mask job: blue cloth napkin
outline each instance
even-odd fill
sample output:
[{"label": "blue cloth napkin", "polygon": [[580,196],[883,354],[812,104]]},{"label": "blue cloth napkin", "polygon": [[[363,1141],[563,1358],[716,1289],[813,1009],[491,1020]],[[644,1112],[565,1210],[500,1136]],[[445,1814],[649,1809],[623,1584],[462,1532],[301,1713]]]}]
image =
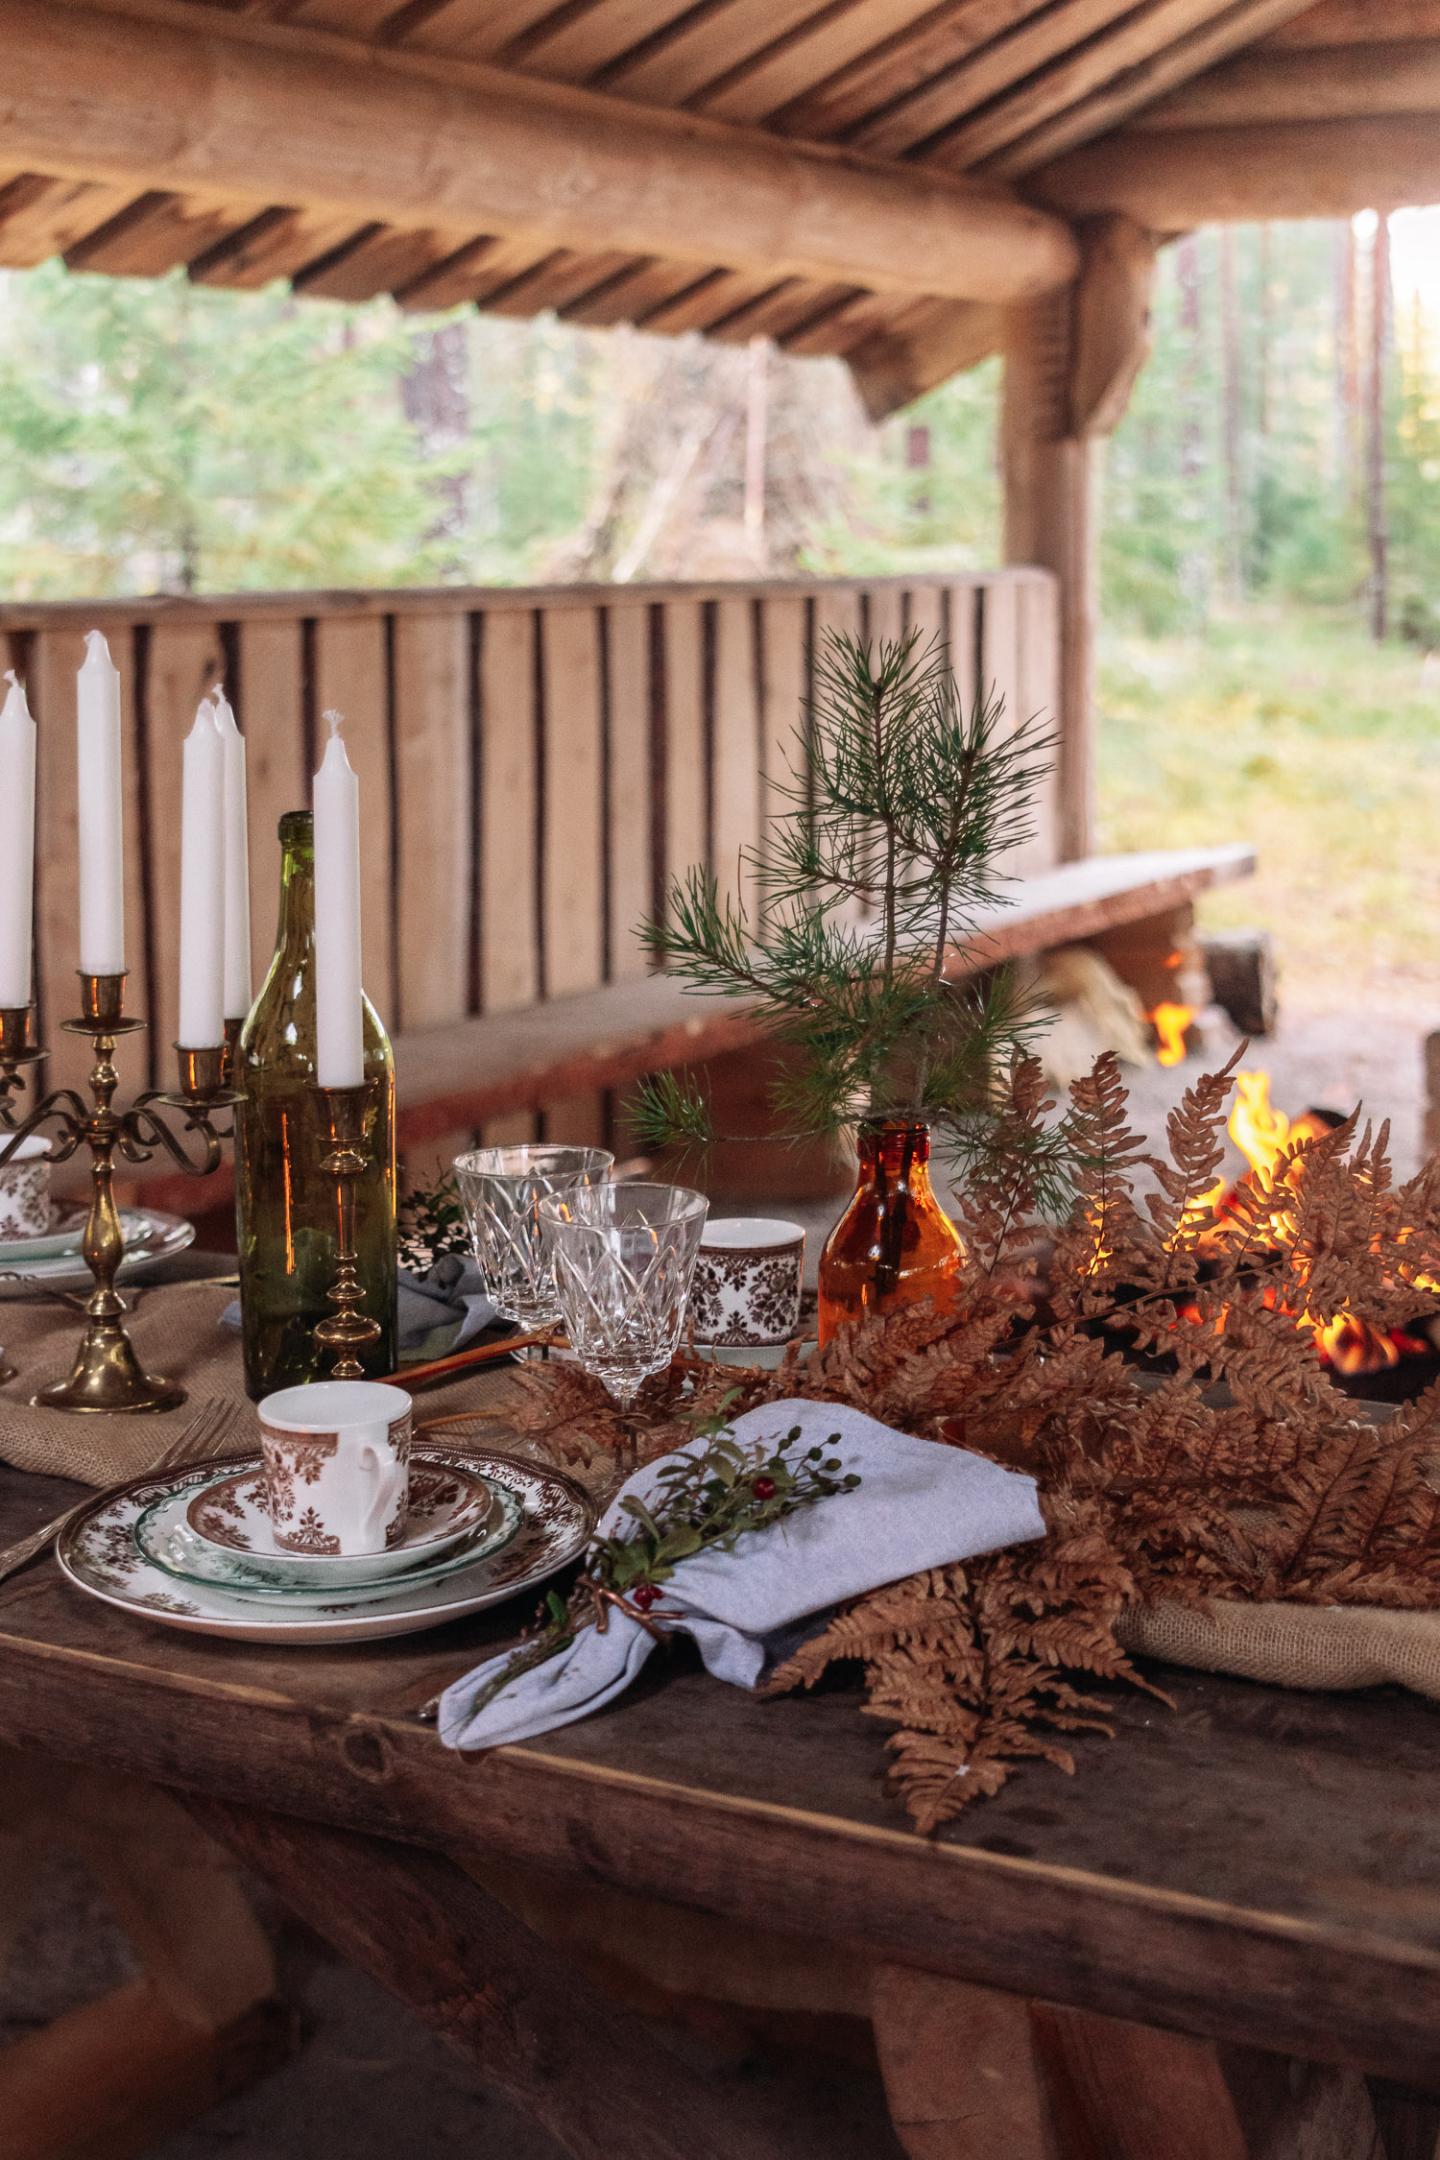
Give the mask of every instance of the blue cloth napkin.
[{"label": "blue cloth napkin", "polygon": [[[710,1673],[729,1683],[753,1689],[773,1654],[793,1647],[798,1624],[882,1584],[1045,1534],[1035,1482],[967,1451],[903,1434],[851,1408],[790,1399],[748,1412],[733,1423],[732,1433],[741,1444],[774,1443],[798,1425],[801,1450],[824,1442],[862,1482],[851,1492],[821,1497],[774,1525],[745,1534],[727,1551],[703,1551],[679,1563],[650,1617],[692,1636]],[[612,1609],[606,1630],[584,1626],[568,1650],[521,1675],[478,1711],[475,1699],[512,1653],[489,1660],[446,1689],[438,1706],[439,1737],[451,1748],[477,1749],[526,1739],[579,1719],[612,1700],[628,1687],[655,1647],[651,1634],[628,1614]],[[653,1502],[659,1486],[654,1462],[630,1478],[621,1492]],[[612,1535],[627,1522],[616,1499],[600,1524],[601,1535]],[[707,1444],[699,1438],[677,1452],[695,1454]]]}]

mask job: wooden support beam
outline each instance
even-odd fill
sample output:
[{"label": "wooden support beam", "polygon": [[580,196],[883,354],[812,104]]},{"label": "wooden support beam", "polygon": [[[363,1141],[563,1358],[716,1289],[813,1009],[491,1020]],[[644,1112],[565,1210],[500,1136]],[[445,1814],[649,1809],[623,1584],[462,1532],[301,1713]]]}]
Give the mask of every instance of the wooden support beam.
[{"label": "wooden support beam", "polygon": [[1312,5],[1264,40],[1265,47],[1324,47],[1440,36],[1440,0],[1315,0]]},{"label": "wooden support beam", "polygon": [[847,361],[870,419],[878,422],[952,376],[979,363],[1001,348],[1004,336],[1004,311],[996,306],[970,302],[941,303],[918,311],[919,321],[875,332],[847,354]]},{"label": "wooden support beam", "polygon": [[1060,593],[1059,780],[1059,851],[1062,862],[1089,854],[1093,831],[1095,646],[1098,612],[1096,525],[1100,438],[1117,424],[1148,348],[1149,292],[1156,250],[1154,236],[1124,219],[1099,219],[1081,229],[1084,269],[1077,289],[1006,311],[1006,364],[1001,436],[1004,483],[1004,544],[1007,563],[1035,563],[1056,573]]},{"label": "wooden support beam", "polygon": [[1390,115],[1440,114],[1440,39],[1418,40],[1289,52],[1248,53],[1208,73],[1135,115],[1131,130],[1148,133],[1198,127],[1343,119],[1375,119]]},{"label": "wooden support beam", "polygon": [[274,1886],[283,1899],[346,1957],[407,2003],[578,2160],[805,2160],[855,2160],[855,2145],[831,2111],[811,2113],[787,2079],[709,2073],[669,2044],[663,2028],[619,2007],[588,1980],[565,1951],[551,1947],[455,1864],[434,1854],[348,1831],[271,1815],[247,1806],[196,1797],[189,1802],[199,1822]]},{"label": "wooden support beam", "polygon": [[478,65],[372,48],[360,54],[352,40],[167,0],[135,0],[135,12],[0,0],[0,136],[9,165],[146,189],[199,190],[258,206],[286,203],[346,212],[365,220],[528,237],[545,246],[655,255],[884,290],[1007,303],[1067,284],[1078,266],[1074,241],[1062,223],[994,185],[885,165],[829,148],[783,142],[758,130],[638,106]]},{"label": "wooden support beam", "polygon": [[1063,156],[1028,177],[1027,188],[1071,217],[1118,211],[1161,233],[1181,232],[1201,223],[1290,218],[1344,218],[1366,208],[1386,209],[1440,198],[1440,128],[1431,116],[1185,129],[1158,136],[1127,130]]}]

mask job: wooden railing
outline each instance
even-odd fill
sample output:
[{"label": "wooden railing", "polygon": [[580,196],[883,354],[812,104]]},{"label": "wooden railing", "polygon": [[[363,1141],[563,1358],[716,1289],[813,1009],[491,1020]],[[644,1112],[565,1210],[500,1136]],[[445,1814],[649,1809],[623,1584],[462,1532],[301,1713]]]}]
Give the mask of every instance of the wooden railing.
[{"label": "wooden railing", "polygon": [[[86,628],[102,627],[123,677],[129,847],[127,901],[131,1009],[148,1016],[151,1078],[169,1077],[177,981],[181,746],[200,694],[224,677],[248,740],[257,980],[272,946],[278,874],[277,818],[307,801],[323,711],[341,708],[362,788],[367,986],[393,1032],[516,1007],[645,972],[633,925],[655,906],[668,876],[701,859],[725,872],[759,831],[765,803],[804,710],[817,641],[825,626],[880,637],[913,623],[947,639],[963,689],[983,680],[1005,691],[1011,716],[1055,709],[1056,591],[1047,573],[1021,569],[963,578],[755,585],[323,593],[0,607],[0,661],[25,675],[40,731],[37,970],[40,1022],[57,1081],[76,1078],[84,1048],[56,1031],[75,1004],[76,927],[74,678]],[[1046,867],[1056,858],[1054,785],[1039,805],[1039,835],[1017,867]]]}]

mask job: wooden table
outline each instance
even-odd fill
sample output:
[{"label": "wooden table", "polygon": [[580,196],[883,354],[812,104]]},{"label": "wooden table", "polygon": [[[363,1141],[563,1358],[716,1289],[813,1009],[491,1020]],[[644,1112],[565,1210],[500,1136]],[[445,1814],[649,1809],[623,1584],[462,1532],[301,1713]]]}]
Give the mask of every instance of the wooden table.
[{"label": "wooden table", "polygon": [[[1081,1740],[1074,1782],[1038,1765],[931,1843],[914,1836],[882,1788],[882,1736],[845,1692],[768,1704],[713,1682],[679,1656],[609,1713],[532,1743],[465,1760],[441,1748],[421,1706],[516,1623],[490,1615],[390,1646],[270,1653],[161,1632],[82,1598],[45,1565],[0,1586],[0,1741],[169,1786],[343,1952],[413,2003],[577,2154],[684,2160],[903,2151],[919,2159],[1231,2160],[1247,2153],[1433,2154],[1437,2119],[1412,2091],[1440,2092],[1440,1710],[1400,1694],[1313,1698],[1208,1676],[1173,1674],[1174,1713],[1138,1696],[1116,1701],[1117,1741]],[[759,1931],[758,2001],[788,1957],[864,1978],[895,2124],[857,2148],[782,2102],[786,2083],[700,2070],[586,1977],[595,1962],[543,1922],[598,1900],[652,1942],[669,1914],[677,1931]],[[1263,2143],[1284,2097],[1257,2046],[1399,2082],[1370,2088],[1387,2141],[1348,2146]],[[68,1489],[0,1469],[0,1544],[45,1517]]]}]

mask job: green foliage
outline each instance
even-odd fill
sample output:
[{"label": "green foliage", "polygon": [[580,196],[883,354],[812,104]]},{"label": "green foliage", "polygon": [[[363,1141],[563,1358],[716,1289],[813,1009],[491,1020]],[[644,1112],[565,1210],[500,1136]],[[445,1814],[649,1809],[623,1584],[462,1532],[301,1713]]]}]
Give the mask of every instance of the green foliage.
[{"label": "green foliage", "polygon": [[439,468],[421,456],[394,394],[407,343],[397,320],[371,311],[335,311],[296,303],[279,286],[253,296],[211,292],[178,275],[153,283],[79,275],[52,264],[6,284],[0,328],[0,581],[12,596],[422,581],[435,573],[425,536],[436,514],[432,486]]},{"label": "green foliage", "polygon": [[[947,954],[974,931],[981,910],[1005,896],[1004,856],[1029,836],[1030,802],[1051,745],[1032,720],[1009,729],[1000,697],[984,692],[965,710],[945,650],[912,634],[877,647],[831,633],[817,661],[813,708],[778,815],[747,865],[762,896],[754,907],[722,891],[710,871],[696,867],[672,884],[665,915],[642,933],[653,955],[698,992],[744,997],[767,1018],[776,1041],[795,1053],[772,1099],[777,1122],[792,1135],[831,1135],[864,1115],[922,1117],[938,1129],[962,1168],[982,1158],[992,1130],[988,1075],[1020,1050],[1036,1017],[999,970],[980,987],[958,992],[945,981]],[[711,1137],[705,1100],[671,1076],[642,1091],[637,1121],[648,1145],[694,1148]]]}]

